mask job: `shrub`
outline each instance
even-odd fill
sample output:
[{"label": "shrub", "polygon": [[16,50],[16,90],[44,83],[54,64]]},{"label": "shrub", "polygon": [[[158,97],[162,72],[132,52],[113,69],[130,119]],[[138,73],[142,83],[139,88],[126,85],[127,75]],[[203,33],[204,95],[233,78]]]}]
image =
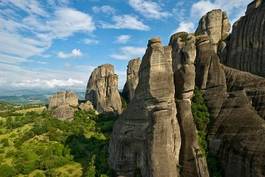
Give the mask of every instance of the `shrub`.
[{"label": "shrub", "polygon": [[0,164],[0,171],[1,177],[14,177],[16,174],[16,172],[15,168],[6,164],[2,164],[1,166]]}]

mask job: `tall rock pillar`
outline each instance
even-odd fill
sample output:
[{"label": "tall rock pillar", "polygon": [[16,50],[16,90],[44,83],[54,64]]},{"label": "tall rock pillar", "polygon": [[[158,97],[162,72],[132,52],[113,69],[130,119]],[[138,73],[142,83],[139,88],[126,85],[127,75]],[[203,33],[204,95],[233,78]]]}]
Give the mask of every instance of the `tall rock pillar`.
[{"label": "tall rock pillar", "polygon": [[147,49],[142,61],[139,72],[139,83],[136,89],[134,97],[126,109],[116,123],[115,123],[109,149],[110,153],[110,164],[120,176],[133,177],[138,168],[143,177],[179,177],[179,154],[181,142],[180,137],[180,129],[176,118],[175,91],[172,66],[171,47],[163,47],[159,38],[154,38],[149,41]]}]

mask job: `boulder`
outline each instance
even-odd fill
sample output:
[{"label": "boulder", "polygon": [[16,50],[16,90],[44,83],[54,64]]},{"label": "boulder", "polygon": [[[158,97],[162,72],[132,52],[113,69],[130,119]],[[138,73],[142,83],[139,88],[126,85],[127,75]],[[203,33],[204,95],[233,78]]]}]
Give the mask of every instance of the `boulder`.
[{"label": "boulder", "polygon": [[86,100],[92,101],[91,102],[96,110],[100,113],[109,113],[120,114],[122,111],[122,104],[121,99],[118,88],[118,76],[114,73],[114,69],[113,65],[107,64],[98,67],[93,71],[90,77],[87,85],[86,96]]},{"label": "boulder", "polygon": [[174,96],[175,92],[172,66],[171,47],[163,47],[159,38],[149,40],[148,47],[142,61],[139,72],[139,82],[133,100],[129,103],[128,107],[117,121],[114,126],[109,148],[110,156],[109,162],[113,169],[117,172],[118,176],[133,177],[135,176],[135,172],[139,170],[144,177],[179,177],[179,154],[181,142],[180,133],[180,129],[176,117],[176,108]]},{"label": "boulder", "polygon": [[134,96],[137,85],[138,85],[139,77],[138,75],[141,62],[140,58],[136,58],[138,59],[133,59],[129,61],[127,68],[127,80],[125,86],[124,86],[122,94],[127,101],[130,102]]},{"label": "boulder", "polygon": [[79,105],[79,109],[85,111],[89,111],[94,110],[93,104],[89,101],[84,102],[86,103],[82,103]]},{"label": "boulder", "polygon": [[61,105],[52,110],[52,115],[56,118],[60,120],[69,121],[73,120],[75,111],[76,111],[76,109],[72,107],[68,104],[64,104],[62,105]]}]

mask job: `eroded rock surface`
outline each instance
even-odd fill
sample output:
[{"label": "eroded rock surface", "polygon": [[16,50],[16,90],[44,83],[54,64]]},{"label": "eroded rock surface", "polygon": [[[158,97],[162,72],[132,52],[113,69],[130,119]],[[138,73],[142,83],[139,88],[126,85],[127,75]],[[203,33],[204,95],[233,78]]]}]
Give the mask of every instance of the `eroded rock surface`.
[{"label": "eroded rock surface", "polygon": [[224,12],[220,9],[216,9],[209,12],[200,19],[199,25],[195,33],[197,36],[200,35],[208,35],[209,37],[209,39],[213,46],[214,51],[217,52],[218,46],[220,41],[224,41],[229,35],[231,27],[231,25],[227,16],[226,12]]},{"label": "eroded rock surface", "polygon": [[127,80],[125,86],[124,86],[122,95],[124,96],[126,100],[130,102],[134,96],[136,88],[138,84],[139,80],[139,75],[138,77],[139,71],[139,70],[141,62],[140,58],[136,58],[138,59],[133,59],[129,61],[127,68]]},{"label": "eroded rock surface", "polygon": [[49,110],[51,111],[53,116],[59,119],[64,120],[71,120],[74,118],[74,114],[78,107],[78,97],[75,93],[66,91],[68,92],[59,92],[49,98],[49,102],[48,109]]},{"label": "eroded rock surface", "polygon": [[247,71],[260,76],[265,76],[265,66],[264,68],[265,60],[265,45],[264,47],[265,39],[265,24],[264,26],[265,20],[265,0],[255,0],[249,5],[245,16],[241,17],[233,26],[233,30],[227,45],[226,49],[227,53],[222,58],[222,62],[226,65],[243,71]]},{"label": "eroded rock surface", "polygon": [[265,121],[259,116],[250,103],[246,93],[244,90],[229,93],[229,96],[224,103],[221,111],[214,125],[214,132],[210,133],[214,135],[210,140],[209,145],[210,152],[217,154],[217,155],[221,161],[224,173],[224,177],[235,177],[233,176],[248,177],[252,176],[255,177],[263,177],[265,174],[265,169],[264,165],[265,157],[265,145],[264,147],[265,139]]},{"label": "eroded rock surface", "polygon": [[192,113],[191,108],[191,98],[192,98],[195,86],[195,68],[194,64],[196,56],[196,48],[195,44],[196,40],[195,36],[187,33],[176,33],[171,37],[170,42],[170,46],[172,46],[173,69],[174,73],[174,79],[176,94],[175,92],[177,111],[177,115],[178,121],[180,125],[181,135],[180,164],[181,168],[181,176],[186,177],[209,177],[207,165],[205,157],[200,149],[197,138],[197,132]]},{"label": "eroded rock surface", "polygon": [[65,92],[59,92],[49,98],[49,104],[48,109],[50,110],[62,105],[66,104],[73,107],[77,107],[78,105],[78,97],[75,93],[67,91]]},{"label": "eroded rock surface", "polygon": [[86,99],[87,100],[91,101],[95,109],[100,113],[111,113],[120,114],[122,111],[122,104],[121,99],[118,88],[118,76],[114,73],[114,69],[113,65],[107,64],[106,65],[102,65],[96,68],[92,73],[87,84]]},{"label": "eroded rock surface", "polygon": [[207,101],[207,105],[211,114],[213,118],[216,118],[218,114],[219,113],[223,102],[226,97],[226,80],[224,71],[220,64],[220,60],[218,56],[215,52],[212,44],[209,39],[209,37],[205,35],[206,36],[201,36],[197,38],[197,42],[196,47],[197,45],[196,67],[196,86],[200,89],[204,91],[205,91],[205,98]]},{"label": "eroded rock surface", "polygon": [[82,103],[79,105],[79,109],[85,111],[90,111],[94,109],[93,104],[89,101],[84,102],[86,103]]},{"label": "eroded rock surface", "polygon": [[143,58],[139,73],[139,84],[135,92],[135,96],[124,112],[115,124],[110,145],[110,164],[120,176],[133,177],[136,169],[140,169],[142,177],[179,177],[179,169],[177,168],[179,164],[179,154],[181,141],[180,138],[180,130],[176,118],[175,91],[172,66],[171,47],[163,47],[161,44],[160,39],[156,38],[149,41],[148,48]]}]

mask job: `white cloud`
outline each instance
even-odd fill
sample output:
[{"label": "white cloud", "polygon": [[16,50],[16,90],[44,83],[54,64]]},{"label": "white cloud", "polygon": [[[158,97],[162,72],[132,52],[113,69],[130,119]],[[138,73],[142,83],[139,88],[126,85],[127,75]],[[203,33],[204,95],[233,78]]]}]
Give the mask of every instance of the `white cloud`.
[{"label": "white cloud", "polygon": [[129,0],[129,2],[130,6],[147,18],[158,19],[164,18],[169,16],[172,15],[168,12],[163,11],[159,4],[153,1],[149,0]]},{"label": "white cloud", "polygon": [[73,33],[78,32],[91,32],[95,30],[95,25],[92,19],[92,17],[82,12],[73,9],[67,8],[60,8],[62,9],[58,9],[55,13],[55,19],[56,20],[48,21],[47,25],[49,26],[46,28],[50,29],[53,34],[54,35],[60,38],[61,37],[67,37],[72,35]]},{"label": "white cloud", "polygon": [[146,31],[150,30],[150,27],[146,25],[135,16],[127,15],[122,15],[120,16],[113,16],[112,19],[114,24],[107,23],[103,22],[101,24],[102,28],[111,29],[126,29],[139,30]]},{"label": "white cloud", "polygon": [[221,9],[227,12],[231,19],[233,21],[237,20],[238,17],[243,16],[248,4],[250,3],[250,0],[216,0],[212,1],[206,0],[200,0],[192,5],[191,12],[191,18],[193,18],[197,19],[204,15],[209,11],[213,10],[214,9]]},{"label": "white cloud", "polygon": [[42,89],[62,87],[63,89],[80,88],[85,88],[88,78],[91,73],[95,67],[94,66],[84,65],[81,66],[77,65],[71,65],[65,68],[55,70],[47,68],[33,68],[30,70],[17,65],[0,63],[0,89],[7,86],[14,89],[31,89],[32,87],[37,88],[42,88]]},{"label": "white cloud", "polygon": [[61,51],[57,53],[59,54],[57,56],[60,58],[64,58],[62,59],[69,58],[74,58],[81,57],[83,55],[80,49],[73,49],[70,53],[66,53]]},{"label": "white cloud", "polygon": [[126,44],[131,38],[131,36],[129,35],[121,35],[117,37],[116,42],[122,44]]},{"label": "white cloud", "polygon": [[[46,50],[51,46],[54,39],[66,38],[78,32],[87,32],[89,33],[95,30],[95,25],[91,16],[77,10],[68,8],[63,8],[59,7],[54,9],[54,11],[47,16],[39,15],[42,13],[36,13],[39,11],[30,8],[20,1],[19,0],[17,5],[10,6],[15,9],[11,9],[20,12],[19,9],[23,9],[21,10],[29,13],[26,17],[19,16],[19,13],[15,14],[18,16],[6,17],[1,12],[0,17],[0,41],[5,41],[5,45],[0,45],[1,61],[5,60],[9,60],[10,62],[12,57],[12,63],[15,63],[15,59],[17,59],[17,62],[26,62],[30,57],[35,56],[41,56],[45,50]],[[6,4],[14,3],[18,1],[12,0],[12,1],[5,3]],[[39,4],[38,7],[42,7]]]},{"label": "white cloud", "polygon": [[29,14],[34,14],[44,16],[48,15],[47,14],[47,12],[42,8],[40,3],[38,2],[40,1],[32,0],[9,0],[5,1],[1,2],[3,1],[0,2],[8,5],[11,5],[17,8],[19,8],[28,13]]},{"label": "white cloud", "polygon": [[89,45],[93,44],[97,44],[100,42],[98,40],[94,39],[87,38],[83,40],[83,43]]},{"label": "white cloud", "polygon": [[129,60],[133,58],[142,57],[144,54],[146,50],[146,48],[138,47],[129,46],[125,46],[125,47],[120,48],[119,52],[115,54],[112,54],[110,57],[117,60]]},{"label": "white cloud", "polygon": [[104,6],[96,6],[92,7],[92,10],[96,13],[100,13],[111,14],[115,14],[115,9],[113,7],[106,5],[102,5]]},{"label": "white cloud", "polygon": [[194,32],[195,28],[194,30],[195,27],[193,23],[192,22],[184,21],[185,22],[181,22],[178,27],[175,31],[174,33],[181,32]]},{"label": "white cloud", "polygon": [[70,78],[66,80],[53,79],[49,80],[36,79],[32,80],[25,80],[22,82],[14,83],[13,86],[18,87],[37,88],[35,87],[39,88],[45,86],[47,88],[65,87],[76,87],[83,86],[85,84],[84,81],[77,80]]}]

